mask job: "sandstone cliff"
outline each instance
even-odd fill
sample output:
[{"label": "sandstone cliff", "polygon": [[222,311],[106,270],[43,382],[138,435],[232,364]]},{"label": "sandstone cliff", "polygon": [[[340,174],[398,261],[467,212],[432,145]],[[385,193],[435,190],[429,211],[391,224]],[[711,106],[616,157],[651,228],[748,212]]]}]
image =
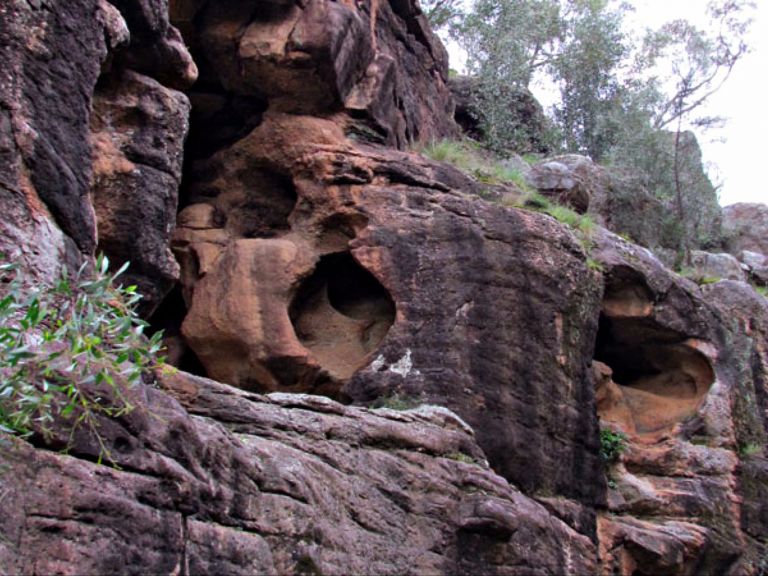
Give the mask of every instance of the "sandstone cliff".
[{"label": "sandstone cliff", "polygon": [[[586,236],[544,214],[483,200],[483,187],[458,170],[408,150],[412,145],[455,134],[445,51],[413,0],[373,0],[369,2],[194,0],[12,2],[0,6],[0,58],[7,70],[0,85],[0,250],[43,284],[101,250],[119,262],[131,260],[130,277],[147,296],[142,313],[166,333],[170,357],[183,371],[132,388],[133,413],[100,422],[101,435],[118,467],[98,465],[99,443],[84,429],[74,436],[66,456],[67,433],[24,440],[1,436],[0,500],[11,504],[0,519],[0,567],[5,573],[334,574],[762,574],[768,534],[768,378],[768,304],[746,284],[730,280],[701,287],[667,270],[652,253],[600,228]],[[626,434],[628,447],[608,463],[601,455],[601,428]]]}]

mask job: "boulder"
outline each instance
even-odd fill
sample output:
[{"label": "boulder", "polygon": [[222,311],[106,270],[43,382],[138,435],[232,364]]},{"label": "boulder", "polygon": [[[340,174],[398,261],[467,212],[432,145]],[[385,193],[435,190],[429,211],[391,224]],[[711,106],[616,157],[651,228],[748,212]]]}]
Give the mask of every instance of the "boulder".
[{"label": "boulder", "polygon": [[747,273],[754,282],[763,286],[768,286],[768,256],[763,254],[746,250],[742,250],[738,257],[740,261],[746,269]]},{"label": "boulder", "polygon": [[725,279],[745,282],[746,277],[741,264],[734,256],[726,253],[712,253],[694,250],[691,254],[691,260],[696,275],[700,278],[712,280]]},{"label": "boulder", "polygon": [[736,255],[745,250],[762,254],[768,256],[768,205],[759,203],[738,203],[727,206],[723,209],[723,231],[726,250],[730,253]]},{"label": "boulder", "polygon": [[[535,188],[542,194],[552,199],[558,203],[572,208],[577,212],[583,214],[588,210],[591,196],[589,184],[585,181],[583,172],[579,174],[565,163],[554,160],[546,160],[532,168],[526,179],[531,186]],[[577,161],[577,166],[585,166],[592,163],[589,159],[584,158]]]},{"label": "boulder", "polygon": [[[541,105],[529,90],[524,88],[506,87],[504,97],[510,108],[507,112],[509,116],[508,121],[519,128],[516,152],[548,153],[550,146],[548,139],[549,122]],[[455,102],[454,118],[466,135],[481,141],[485,136],[481,120],[483,107],[479,83],[476,79],[466,76],[456,76],[449,79],[448,85]]]}]

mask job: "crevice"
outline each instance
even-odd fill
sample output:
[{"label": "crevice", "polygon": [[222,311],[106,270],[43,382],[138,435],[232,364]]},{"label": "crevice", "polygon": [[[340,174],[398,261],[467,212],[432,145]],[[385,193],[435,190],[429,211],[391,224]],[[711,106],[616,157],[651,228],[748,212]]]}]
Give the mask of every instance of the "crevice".
[{"label": "crevice", "polygon": [[181,332],[181,325],[187,313],[187,307],[182,294],[181,285],[176,285],[159,306],[149,320],[150,327],[148,331],[149,335],[162,330],[165,361],[166,363],[179,369],[197,376],[207,377],[207,373],[203,365],[193,351],[187,344]]}]

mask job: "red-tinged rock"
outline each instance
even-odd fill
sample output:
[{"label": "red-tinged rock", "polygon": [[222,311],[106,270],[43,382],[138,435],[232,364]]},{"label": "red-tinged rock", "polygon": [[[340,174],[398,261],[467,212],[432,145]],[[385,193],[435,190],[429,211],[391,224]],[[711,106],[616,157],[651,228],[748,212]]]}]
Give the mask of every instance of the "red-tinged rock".
[{"label": "red-tinged rock", "polygon": [[[299,114],[326,114],[347,111],[353,119],[347,128],[361,140],[381,142],[402,148],[419,141],[428,141],[454,135],[453,105],[447,85],[447,53],[414,2],[375,1],[365,5],[348,2],[274,2],[250,4],[232,0],[212,2],[185,2],[171,0],[171,18],[182,30],[201,69],[201,94],[234,95],[247,99],[266,100],[271,110]],[[221,130],[220,120],[211,124],[211,130]],[[234,129],[238,120],[229,119]]]},{"label": "red-tinged rock", "polygon": [[92,199],[98,225],[98,247],[118,266],[128,260],[131,264],[122,281],[126,284],[137,284],[142,297],[142,312],[148,317],[179,278],[179,267],[169,248],[170,236],[174,227],[183,156],[183,146],[188,126],[189,102],[184,95],[164,87],[153,79],[130,71],[108,74],[100,82],[95,95],[91,120],[91,134],[93,145],[93,178]]},{"label": "red-tinged rock", "polygon": [[179,372],[165,381],[170,392],[182,400],[184,407],[160,389],[138,388],[132,392],[137,408],[127,416],[102,422],[101,437],[119,469],[94,464],[100,445],[87,434],[79,434],[69,456],[48,452],[16,439],[2,438],[0,491],[15,506],[1,518],[0,567],[6,573],[113,573],[130,566],[131,573],[297,574],[311,568],[321,574],[463,574],[496,573],[587,574],[596,571],[596,546],[489,470],[469,428],[448,410],[427,406],[403,412],[346,407],[324,398],[282,394],[259,396]]}]

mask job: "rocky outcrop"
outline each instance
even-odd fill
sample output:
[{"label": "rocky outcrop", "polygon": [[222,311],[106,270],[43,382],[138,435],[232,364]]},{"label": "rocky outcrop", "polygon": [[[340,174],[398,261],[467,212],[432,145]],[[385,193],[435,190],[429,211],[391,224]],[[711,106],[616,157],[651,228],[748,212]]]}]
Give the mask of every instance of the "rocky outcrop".
[{"label": "rocky outcrop", "polygon": [[[510,109],[506,111],[507,120],[517,128],[517,152],[547,153],[552,145],[548,141],[549,122],[541,105],[529,90],[510,86],[505,88],[508,92],[504,100],[510,103]],[[479,82],[472,77],[464,76],[457,76],[450,79],[448,84],[455,103],[455,112],[454,117],[464,133],[474,139],[482,140],[485,135],[482,122],[483,106]]]},{"label": "rocky outcrop", "polygon": [[[2,46],[16,74],[1,91],[2,193],[9,198],[0,242],[42,279],[100,245],[118,261],[131,258],[155,325],[168,327],[173,360],[199,374],[155,375],[163,388],[141,385],[130,391],[134,412],[99,424],[102,447],[84,428],[75,433],[67,456],[53,451],[69,444],[66,422],[50,437],[23,441],[1,436],[0,497],[19,504],[1,518],[0,570],[4,572],[269,573],[630,574],[759,573],[766,552],[766,303],[744,283],[722,281],[703,288],[668,271],[650,252],[601,229],[576,232],[546,215],[483,200],[483,188],[456,169],[404,150],[411,143],[449,135],[453,131],[444,52],[411,2],[262,2],[183,0],[110,4],[81,1],[56,12],[16,2],[3,13]],[[621,232],[625,224],[650,238],[654,215],[638,217],[632,206],[646,206],[645,195],[616,204],[612,181],[583,156],[557,159],[586,192],[590,211]],[[626,434],[626,450],[601,459],[601,427]],[[72,68],[81,74],[65,85],[60,101],[50,96],[54,72]],[[73,184],[54,190],[35,145]],[[87,21],[68,61],[70,14]],[[171,23],[182,31],[200,67],[200,81],[190,89],[195,70]],[[189,104],[176,88],[190,91],[190,136],[181,161]],[[158,306],[178,272],[167,250],[170,237],[181,280]],[[421,406],[404,412],[363,408],[386,404]],[[96,464],[104,447],[119,469]],[[181,212],[175,216],[176,190],[182,180]]]},{"label": "rocky outcrop", "polygon": [[[192,94],[193,100],[204,101],[212,132],[226,141],[225,133],[235,131],[242,120],[227,110],[232,102],[238,102],[244,116],[251,116],[266,104],[275,112],[303,114],[326,114],[346,111],[353,120],[346,128],[358,138],[404,147],[415,141],[427,141],[454,134],[455,128],[452,119],[453,106],[447,86],[447,53],[413,0],[399,2],[371,1],[358,3],[316,1],[248,4],[234,0],[223,2],[184,2],[171,0],[172,21],[181,28],[201,71],[200,81]],[[220,123],[229,115],[227,127]]]},{"label": "rocky outcrop", "polygon": [[[364,402],[395,395],[455,408],[474,428],[495,469],[531,491],[545,490],[595,504],[602,482],[596,458],[596,428],[587,408],[592,402],[591,384],[583,359],[593,344],[600,285],[586,267],[584,253],[574,237],[548,217],[481,202],[449,187],[467,181],[459,172],[410,154],[352,145],[331,120],[268,113],[262,124],[243,140],[200,165],[191,198],[196,200],[181,213],[174,246],[181,258],[189,309],[181,331],[210,376],[247,389],[321,393]],[[540,331],[517,331],[511,326],[529,326],[535,316],[550,318]],[[561,410],[556,413],[537,403],[536,398],[556,398]],[[551,434],[559,439],[545,450],[537,442]],[[262,224],[246,210],[252,205],[267,222]],[[254,169],[258,166],[283,168],[282,174]],[[509,268],[519,271],[510,285]],[[555,269],[561,273],[556,284],[551,281]]]},{"label": "rocky outcrop", "polygon": [[582,215],[587,212],[592,195],[598,193],[596,188],[605,184],[605,176],[601,175],[602,170],[587,158],[582,156],[572,155],[565,157],[547,160],[534,166],[526,177],[527,182],[542,194],[563,205],[569,206]]},{"label": "rocky outcrop", "polygon": [[195,79],[196,69],[174,29],[168,23],[166,7],[161,4],[108,3],[103,0],[79,0],[73,3],[40,5],[14,1],[4,7],[0,46],[10,74],[0,89],[2,116],[0,123],[3,158],[0,166],[6,216],[3,220],[3,251],[41,279],[55,275],[63,262],[75,268],[83,255],[91,255],[97,250],[105,252],[117,267],[129,259],[133,264],[129,281],[138,283],[146,297],[146,312],[158,303],[178,277],[178,268],[168,248],[169,236],[174,225],[184,138],[187,130],[188,105],[186,97],[133,70],[147,71],[176,86],[185,86]]},{"label": "rocky outcrop", "polygon": [[3,197],[2,251],[42,279],[57,271],[63,263],[77,261],[79,252],[91,253],[96,245],[95,217],[88,198],[92,173],[89,140],[89,120],[94,88],[110,46],[109,23],[115,16],[113,7],[93,0],[78,0],[74,2],[51,2],[44,6],[17,1],[4,3],[1,12],[0,53],[4,72],[0,90],[0,191]]},{"label": "rocky outcrop", "polygon": [[1,495],[16,504],[1,518],[0,565],[5,573],[258,574],[462,574],[531,572],[550,574],[595,572],[596,546],[490,471],[466,424],[446,409],[426,406],[406,412],[350,408],[322,398],[293,395],[258,396],[180,373],[167,379],[165,385],[182,403],[154,387],[133,390],[138,408],[120,420],[103,422],[100,432],[118,468],[101,467],[92,461],[99,453],[98,443],[82,434],[68,456],[37,449],[22,441],[3,438]]},{"label": "rocky outcrop", "polygon": [[714,280],[725,279],[745,282],[746,279],[745,272],[740,262],[732,255],[725,253],[713,253],[695,250],[691,252],[691,261],[693,268],[693,274],[700,279],[711,282]]},{"label": "rocky outcrop", "polygon": [[93,179],[92,198],[98,226],[98,248],[110,257],[116,266],[129,261],[131,265],[124,281],[138,286],[143,298],[143,311],[147,316],[160,303],[179,277],[178,265],[169,248],[170,235],[175,226],[184,142],[188,127],[189,101],[183,94],[166,88],[151,78],[126,70],[104,76],[97,87],[91,119],[91,132],[93,140]]},{"label": "rocky outcrop", "polygon": [[736,203],[723,208],[723,230],[725,245],[728,252],[737,256],[743,251],[748,251],[768,255],[768,232],[766,228],[768,220],[768,205],[757,203]]},{"label": "rocky outcrop", "polygon": [[[765,386],[761,373],[765,362],[763,328],[766,303],[744,283],[724,281],[705,287],[702,294],[689,282],[667,272],[649,252],[605,236],[599,241],[595,256],[604,264],[606,286],[595,353],[598,383],[598,411],[603,425],[627,434],[628,448],[609,469],[608,515],[600,515],[598,525],[603,573],[672,574],[707,573],[753,573],[758,570],[763,547],[752,523],[762,512],[756,501],[763,481],[765,412],[763,406]],[[750,336],[746,336],[743,322],[750,317],[757,319]],[[741,482],[746,469],[749,481]]]}]

